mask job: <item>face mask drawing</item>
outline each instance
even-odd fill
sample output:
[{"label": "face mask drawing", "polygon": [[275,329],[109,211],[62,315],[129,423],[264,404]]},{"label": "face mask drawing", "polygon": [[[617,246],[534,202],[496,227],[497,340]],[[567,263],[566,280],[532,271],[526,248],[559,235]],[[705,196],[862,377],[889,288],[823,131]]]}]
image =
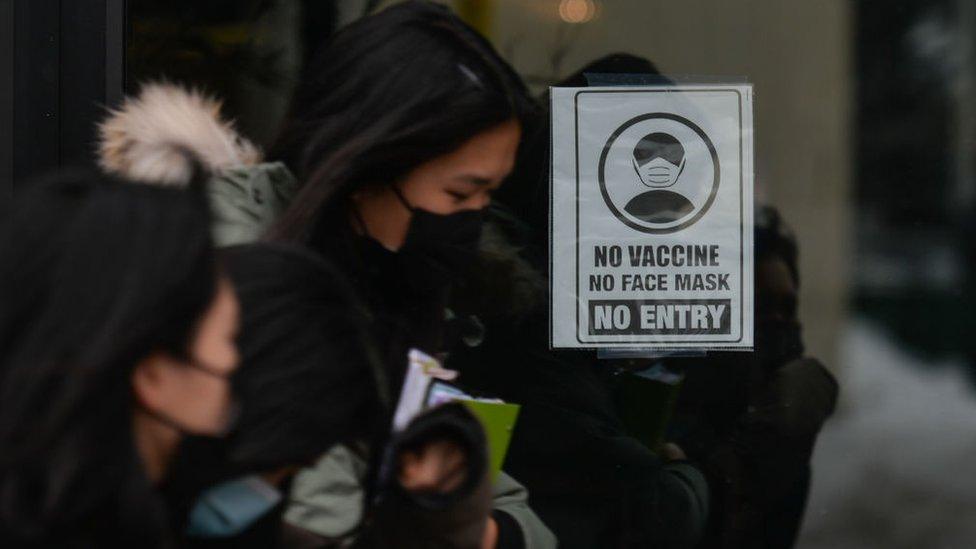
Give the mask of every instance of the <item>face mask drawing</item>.
[{"label": "face mask drawing", "polygon": [[683,147],[677,139],[667,134],[661,133],[654,133],[646,136],[640,140],[634,150],[633,159],[634,167],[641,181],[645,186],[653,188],[666,188],[676,184],[685,166],[685,152]]},{"label": "face mask drawing", "polygon": [[694,205],[682,194],[667,189],[677,183],[685,168],[686,159],[684,147],[676,138],[668,134],[657,132],[645,136],[634,147],[632,160],[634,169],[641,184],[648,188],[630,200],[625,207],[626,212],[643,221],[651,223],[669,223],[682,218],[694,210]]},{"label": "face mask drawing", "polygon": [[673,164],[661,157],[658,157],[640,166],[635,158],[634,162],[634,167],[641,181],[645,186],[653,188],[664,188],[672,186],[676,184],[685,166],[685,161],[683,158],[678,165]]}]

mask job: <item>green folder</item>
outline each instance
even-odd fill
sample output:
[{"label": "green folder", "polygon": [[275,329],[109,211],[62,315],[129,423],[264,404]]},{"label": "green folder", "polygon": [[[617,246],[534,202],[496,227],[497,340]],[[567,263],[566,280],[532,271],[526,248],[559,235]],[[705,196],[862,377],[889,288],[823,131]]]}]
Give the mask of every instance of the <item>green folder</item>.
[{"label": "green folder", "polygon": [[628,433],[654,452],[658,452],[665,441],[665,434],[682,384],[680,379],[668,381],[646,377],[636,373],[627,373],[622,375],[616,390],[616,403],[621,418]]},{"label": "green folder", "polygon": [[499,472],[501,471],[520,409],[518,404],[487,402],[472,400],[461,400],[480,421],[485,431],[489,450],[489,463],[492,481],[496,479]]}]

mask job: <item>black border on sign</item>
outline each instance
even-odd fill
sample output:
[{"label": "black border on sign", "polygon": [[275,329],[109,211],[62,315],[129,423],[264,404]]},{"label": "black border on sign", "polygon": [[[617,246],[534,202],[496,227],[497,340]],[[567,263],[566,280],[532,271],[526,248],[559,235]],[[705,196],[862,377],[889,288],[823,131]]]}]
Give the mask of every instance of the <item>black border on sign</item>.
[{"label": "black border on sign", "polygon": [[[574,96],[574,120],[576,177],[576,217],[575,221],[576,237],[576,288],[576,324],[575,335],[578,342],[585,345],[593,345],[630,347],[647,343],[661,344],[667,347],[677,347],[683,345],[718,344],[733,344],[742,341],[744,334],[744,309],[742,297],[744,293],[744,233],[743,212],[744,208],[743,185],[744,181],[742,119],[742,93],[736,88],[704,88],[682,89],[669,88],[656,90],[579,90]],[[732,340],[707,340],[703,339],[691,340],[668,340],[652,342],[636,340],[628,341],[585,341],[581,338],[580,297],[579,245],[580,241],[580,204],[579,195],[580,181],[579,158],[579,98],[581,94],[626,93],[687,93],[690,92],[730,92],[737,95],[739,139],[739,174],[740,178],[739,191],[740,273],[740,303],[739,338]]]}]

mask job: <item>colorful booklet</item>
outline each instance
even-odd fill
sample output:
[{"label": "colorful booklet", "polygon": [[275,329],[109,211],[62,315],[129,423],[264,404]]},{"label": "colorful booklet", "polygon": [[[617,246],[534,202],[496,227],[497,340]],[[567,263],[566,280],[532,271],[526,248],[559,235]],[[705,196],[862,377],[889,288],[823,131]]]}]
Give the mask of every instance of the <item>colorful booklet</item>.
[{"label": "colorful booklet", "polygon": [[517,404],[506,403],[498,399],[479,398],[470,395],[451,383],[459,375],[456,371],[444,369],[438,360],[414,348],[409,352],[408,369],[398,405],[394,415],[393,430],[398,432],[404,429],[417,414],[427,409],[450,402],[462,402],[481,423],[485,432],[489,451],[489,463],[492,479],[496,478],[502,467],[511,439],[520,408]]}]

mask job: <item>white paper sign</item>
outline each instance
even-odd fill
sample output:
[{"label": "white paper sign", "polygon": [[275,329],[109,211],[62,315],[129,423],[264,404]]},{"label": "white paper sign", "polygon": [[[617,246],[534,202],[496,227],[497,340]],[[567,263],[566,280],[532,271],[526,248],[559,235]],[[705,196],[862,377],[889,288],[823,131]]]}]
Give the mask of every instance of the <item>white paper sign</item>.
[{"label": "white paper sign", "polygon": [[752,86],[738,84],[618,87],[552,88],[551,225],[551,343],[556,348],[621,348],[680,349],[752,348],[753,344],[753,130]]}]

